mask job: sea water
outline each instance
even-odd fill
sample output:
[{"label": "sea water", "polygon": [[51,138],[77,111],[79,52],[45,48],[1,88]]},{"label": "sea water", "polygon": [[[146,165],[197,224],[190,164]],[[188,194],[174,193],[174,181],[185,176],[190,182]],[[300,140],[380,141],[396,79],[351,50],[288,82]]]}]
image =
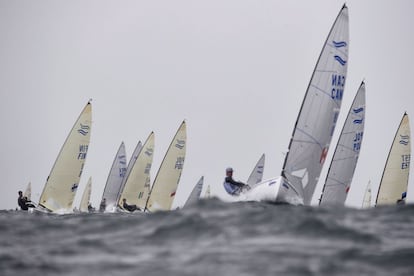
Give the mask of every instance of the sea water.
[{"label": "sea water", "polygon": [[126,214],[122,213],[104,214],[99,213],[58,215],[17,211],[0,211],[0,275],[196,275],[410,275],[414,275],[414,205],[382,207],[363,210],[342,207],[328,208],[280,205],[261,203],[225,203],[215,199],[201,201],[185,209],[169,212]]}]

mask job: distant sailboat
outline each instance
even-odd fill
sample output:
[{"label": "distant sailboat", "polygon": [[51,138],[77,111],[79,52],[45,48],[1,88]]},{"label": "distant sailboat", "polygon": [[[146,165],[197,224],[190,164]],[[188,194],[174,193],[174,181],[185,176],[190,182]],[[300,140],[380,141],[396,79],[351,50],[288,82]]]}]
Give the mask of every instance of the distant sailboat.
[{"label": "distant sailboat", "polygon": [[187,138],[186,135],[186,126],[185,121],[183,121],[172,141],[162,162],[153,184],[146,206],[146,210],[152,212],[160,210],[167,211],[171,209],[183,168],[185,158]]},{"label": "distant sailboat", "polygon": [[38,209],[53,212],[71,212],[74,198],[78,187],[86,159],[90,140],[92,117],[92,111],[91,104],[89,101],[75,123],[59,153],[57,158],[48,177],[39,201]]},{"label": "distant sailboat", "polygon": [[125,183],[123,188],[118,199],[118,206],[122,207],[122,200],[126,199],[127,204],[131,205],[135,205],[142,210],[144,210],[147,200],[150,189],[150,171],[152,166],[154,147],[154,134],[152,131],[149,136],[139,152],[129,172],[125,177]]},{"label": "distant sailboat", "polygon": [[320,205],[344,205],[346,199],[349,191],[359,155],[363,137],[365,120],[365,85],[363,81],[359,88],[349,111],[338,141],[325,182],[321,196]]},{"label": "distant sailboat", "polygon": [[126,155],[124,142],[122,142],[117,152],[111,167],[106,183],[102,197],[102,200],[105,199],[106,205],[106,210],[113,210],[116,205],[117,201],[121,188],[122,183],[127,170],[126,159]]},{"label": "distant sailboat", "polygon": [[370,208],[371,206],[371,184],[372,183],[368,182],[364,196],[362,206],[362,208]]},{"label": "distant sailboat", "polygon": [[88,208],[90,200],[92,184],[92,178],[90,177],[88,181],[81,199],[80,206],[79,208],[80,212],[89,212],[89,208]]},{"label": "distant sailboat", "polygon": [[29,200],[27,201],[31,201],[31,192],[32,194],[31,187],[31,182],[29,182],[23,195],[23,197],[25,197]]},{"label": "distant sailboat", "polygon": [[254,188],[257,184],[261,182],[263,177],[265,160],[265,154],[262,154],[256,165],[250,175],[246,183],[247,184],[252,188]]},{"label": "distant sailboat", "polygon": [[208,185],[206,189],[206,191],[204,197],[204,198],[209,199],[211,196],[210,185]]},{"label": "distant sailboat", "polygon": [[281,174],[281,176],[261,182],[255,188],[241,194],[239,200],[246,201],[270,201],[294,204],[310,204],[318,180],[325,160],[336,124],[342,101],[347,74],[349,39],[348,8],[344,5],[337,17],[325,42],[314,71],[303,101],[291,138]]},{"label": "distant sailboat", "polygon": [[408,115],[405,112],[397,131],[386,162],[379,188],[376,200],[376,206],[381,205],[388,205],[400,203],[404,203],[406,198],[410,166],[411,147],[410,136],[411,136],[410,131]]},{"label": "distant sailboat", "polygon": [[194,204],[199,200],[203,187],[204,180],[204,176],[202,176],[193,189],[184,205],[184,207],[187,206]]}]

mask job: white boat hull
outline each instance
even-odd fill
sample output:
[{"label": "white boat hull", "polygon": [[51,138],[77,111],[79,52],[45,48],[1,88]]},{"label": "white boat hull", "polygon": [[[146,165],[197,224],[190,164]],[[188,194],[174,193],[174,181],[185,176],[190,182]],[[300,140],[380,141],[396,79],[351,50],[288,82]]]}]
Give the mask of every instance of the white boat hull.
[{"label": "white boat hull", "polygon": [[246,201],[269,202],[297,205],[304,205],[303,199],[297,192],[292,185],[289,184],[287,180],[284,177],[280,176],[275,178],[274,178],[263,181],[259,183],[253,188],[249,190],[243,191],[238,197],[237,201]]}]

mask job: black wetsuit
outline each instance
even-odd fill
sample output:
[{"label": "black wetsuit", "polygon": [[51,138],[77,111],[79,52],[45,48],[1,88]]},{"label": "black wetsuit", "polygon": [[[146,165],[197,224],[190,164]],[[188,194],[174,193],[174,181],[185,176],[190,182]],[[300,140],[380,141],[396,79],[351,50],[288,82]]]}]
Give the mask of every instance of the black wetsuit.
[{"label": "black wetsuit", "polygon": [[241,183],[243,182],[238,182],[233,179],[232,176],[228,176],[226,177],[225,178],[225,182],[226,182],[239,187],[242,188],[247,184]]},{"label": "black wetsuit", "polygon": [[106,201],[102,201],[100,205],[99,211],[102,212],[104,212],[106,208]]},{"label": "black wetsuit", "polygon": [[28,210],[28,206],[26,204],[26,200],[22,197],[24,196],[19,196],[18,200],[18,204],[21,209],[22,210],[28,211],[26,210]]},{"label": "black wetsuit", "polygon": [[135,205],[129,205],[125,202],[124,204],[123,202],[123,208],[126,210],[130,212],[133,212],[137,210],[141,210]]}]

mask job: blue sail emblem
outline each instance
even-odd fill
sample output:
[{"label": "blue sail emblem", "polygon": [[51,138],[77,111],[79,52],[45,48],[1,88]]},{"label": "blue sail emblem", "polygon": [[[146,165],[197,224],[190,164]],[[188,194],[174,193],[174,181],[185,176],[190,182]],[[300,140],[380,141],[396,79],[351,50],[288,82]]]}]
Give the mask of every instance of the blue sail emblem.
[{"label": "blue sail emblem", "polygon": [[400,135],[400,139],[399,143],[405,146],[407,146],[409,142],[409,135]]},{"label": "blue sail emblem", "polygon": [[89,132],[90,127],[87,125],[80,124],[80,128],[76,131],[79,131],[77,132],[84,136],[86,136]]},{"label": "blue sail emblem", "polygon": [[340,57],[341,56],[336,55],[334,56],[335,60],[337,60],[343,67],[346,63],[347,62]]},{"label": "blue sail emblem", "polygon": [[178,149],[183,149],[185,145],[185,140],[181,140],[177,139],[177,141],[175,145],[175,147],[180,148]]},{"label": "blue sail emblem", "polygon": [[357,124],[362,124],[363,120],[364,119],[356,119],[352,121],[354,122],[352,123]]},{"label": "blue sail emblem", "polygon": [[337,41],[332,41],[333,44],[335,48],[337,48],[346,47],[347,45],[348,44],[344,41],[343,41],[335,42]]},{"label": "blue sail emblem", "polygon": [[71,191],[74,192],[77,190],[78,186],[78,184],[76,183],[74,183],[71,188]]},{"label": "blue sail emblem", "polygon": [[358,108],[353,109],[354,114],[355,113],[359,113],[363,111],[365,109],[362,107]]},{"label": "blue sail emblem", "polygon": [[151,148],[147,148],[145,152],[145,153],[147,156],[151,156],[153,153],[153,149]]}]

